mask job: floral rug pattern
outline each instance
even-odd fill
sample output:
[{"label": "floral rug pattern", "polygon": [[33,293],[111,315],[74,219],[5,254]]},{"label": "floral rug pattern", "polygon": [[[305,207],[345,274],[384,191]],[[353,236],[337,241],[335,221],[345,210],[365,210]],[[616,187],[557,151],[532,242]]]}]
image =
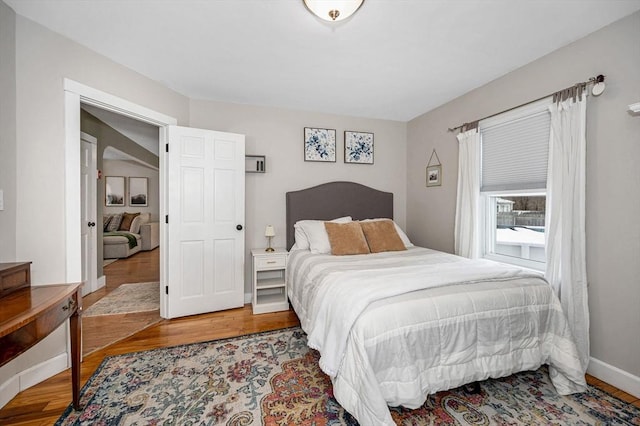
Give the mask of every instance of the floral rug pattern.
[{"label": "floral rug pattern", "polygon": [[[306,336],[299,327],[228,339],[107,357],[81,391],[81,405],[85,408],[78,412],[69,407],[55,425],[254,425],[357,425],[356,421],[334,400],[330,379],[319,370],[318,353],[306,347]],[[524,372],[501,379],[483,381],[479,394],[469,394],[460,388],[431,395],[420,409],[413,410],[394,408],[390,411],[397,424],[408,425],[640,425],[640,410],[592,387],[585,393],[563,397],[556,394],[544,367],[534,372]]]}]

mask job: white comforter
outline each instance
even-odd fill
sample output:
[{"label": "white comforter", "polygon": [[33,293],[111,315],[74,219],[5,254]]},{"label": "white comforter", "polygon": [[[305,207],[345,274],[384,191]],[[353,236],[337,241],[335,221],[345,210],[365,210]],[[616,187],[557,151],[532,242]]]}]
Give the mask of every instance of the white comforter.
[{"label": "white comforter", "polygon": [[318,255],[299,250],[291,253],[288,266],[289,297],[308,337],[309,346],[320,351],[320,368],[331,377],[337,401],[362,424],[393,424],[387,405],[417,408],[423,404],[428,394],[491,377],[503,377],[518,371],[535,369],[545,363],[550,365],[551,378],[559,393],[564,394],[583,391],[586,387],[575,347],[559,302],[547,283],[538,275],[488,261],[474,261],[432,250],[415,247],[406,251],[353,256]]}]

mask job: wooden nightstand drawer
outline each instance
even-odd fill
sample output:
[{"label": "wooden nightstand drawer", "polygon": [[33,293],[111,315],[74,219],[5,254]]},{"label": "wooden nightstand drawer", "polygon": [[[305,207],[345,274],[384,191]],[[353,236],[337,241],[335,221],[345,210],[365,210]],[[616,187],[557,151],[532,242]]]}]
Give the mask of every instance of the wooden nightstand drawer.
[{"label": "wooden nightstand drawer", "polygon": [[284,268],[286,265],[286,255],[272,255],[265,258],[258,257],[256,260],[256,266],[258,269],[271,268]]}]

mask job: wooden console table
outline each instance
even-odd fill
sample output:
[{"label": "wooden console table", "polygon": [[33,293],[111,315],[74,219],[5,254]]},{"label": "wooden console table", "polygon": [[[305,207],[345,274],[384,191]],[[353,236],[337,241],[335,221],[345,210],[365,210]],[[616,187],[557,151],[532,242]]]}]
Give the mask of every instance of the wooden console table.
[{"label": "wooden console table", "polygon": [[80,369],[81,354],[80,350],[81,328],[81,283],[65,285],[31,286],[23,287],[0,297],[0,366],[4,365],[40,341],[70,318],[71,338],[72,383],[73,407],[79,410]]},{"label": "wooden console table", "polygon": [[11,263],[0,263],[0,297],[10,293],[21,288],[30,286],[30,266],[31,262],[15,262]]}]

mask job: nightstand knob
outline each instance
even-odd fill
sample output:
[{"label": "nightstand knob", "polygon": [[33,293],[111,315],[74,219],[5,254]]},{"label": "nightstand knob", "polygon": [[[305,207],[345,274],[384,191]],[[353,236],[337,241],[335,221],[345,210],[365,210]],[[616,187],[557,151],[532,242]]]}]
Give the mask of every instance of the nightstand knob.
[{"label": "nightstand knob", "polygon": [[239,231],[243,229],[243,226],[239,224],[236,226],[237,231],[238,230]]}]

